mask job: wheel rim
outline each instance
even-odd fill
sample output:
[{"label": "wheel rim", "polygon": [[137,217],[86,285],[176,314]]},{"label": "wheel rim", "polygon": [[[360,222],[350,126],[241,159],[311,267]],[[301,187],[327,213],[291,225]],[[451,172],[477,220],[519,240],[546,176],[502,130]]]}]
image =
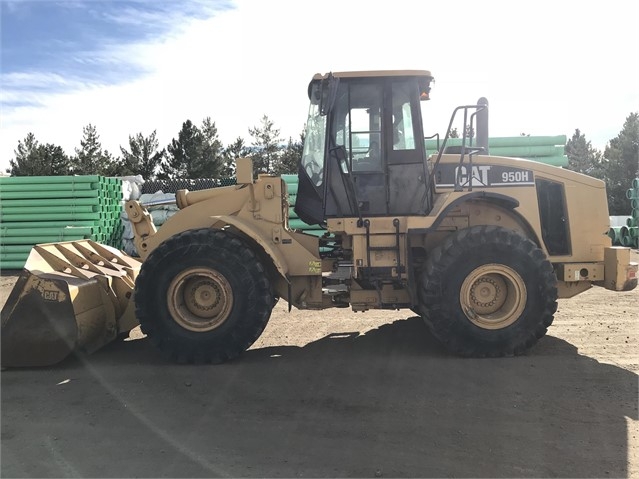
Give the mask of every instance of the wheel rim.
[{"label": "wheel rim", "polygon": [[167,298],[169,310],[174,320],[185,329],[198,332],[204,332],[212,330],[224,323],[229,316],[233,305],[233,295],[231,286],[225,277],[214,270],[203,268],[191,268],[182,272],[174,278],[169,287]]},{"label": "wheel rim", "polygon": [[507,327],[517,321],[525,308],[527,297],[526,287],[523,280],[519,274],[511,268],[500,264],[487,264],[479,267],[472,271],[463,282],[460,293],[460,300],[462,308],[467,318],[474,324],[484,329],[501,329]]}]

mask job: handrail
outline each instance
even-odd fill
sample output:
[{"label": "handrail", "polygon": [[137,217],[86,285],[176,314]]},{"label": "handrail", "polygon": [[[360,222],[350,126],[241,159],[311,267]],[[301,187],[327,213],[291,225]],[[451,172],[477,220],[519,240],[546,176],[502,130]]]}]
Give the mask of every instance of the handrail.
[{"label": "handrail", "polygon": [[[459,166],[463,165],[466,154],[468,154],[469,160],[469,165],[472,171],[473,156],[479,152],[483,151],[483,147],[473,147],[473,137],[468,135],[468,126],[472,130],[475,124],[476,115],[489,107],[484,104],[476,104],[474,105],[465,105],[456,107],[452,113],[444,139],[441,146],[438,150],[437,157],[433,165],[430,176],[429,187],[425,192],[422,202],[423,205],[428,197],[433,198],[436,185],[435,182],[435,172],[439,164],[446,147],[452,128],[452,126],[457,114],[460,110],[464,110],[464,117]],[[461,168],[459,169],[455,180],[455,191],[463,191],[464,189],[460,183]],[[469,123],[468,114],[470,109],[475,110],[472,114]],[[472,178],[468,185],[468,191],[472,191]],[[469,145],[466,145],[466,139],[469,139]],[[431,138],[439,135],[433,135]]]}]

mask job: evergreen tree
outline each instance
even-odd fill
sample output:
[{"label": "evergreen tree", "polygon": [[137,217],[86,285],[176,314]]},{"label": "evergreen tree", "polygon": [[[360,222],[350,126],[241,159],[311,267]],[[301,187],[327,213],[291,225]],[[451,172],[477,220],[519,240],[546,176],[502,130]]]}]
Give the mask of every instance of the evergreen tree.
[{"label": "evergreen tree", "polygon": [[70,159],[68,156],[60,146],[48,143],[39,147],[43,163],[49,166],[47,175],[56,176],[69,175]]},{"label": "evergreen tree", "polygon": [[223,155],[224,159],[224,167],[221,176],[226,178],[235,176],[236,168],[236,162],[238,158],[244,157],[248,156],[249,152],[245,145],[244,141],[240,136],[235,141],[224,149]]},{"label": "evergreen tree", "polygon": [[39,144],[32,132],[29,132],[23,141],[19,141],[16,150],[14,150],[15,159],[10,159],[11,175],[16,176],[29,176],[40,175],[44,169],[44,165],[40,161],[38,150]]},{"label": "evergreen tree", "polygon": [[626,192],[631,185],[632,179],[639,176],[639,112],[633,112],[627,117],[619,134],[609,142],[604,151],[605,165],[605,180],[607,189],[609,210],[611,215],[626,215],[630,213],[630,203],[627,199]]},{"label": "evergreen tree", "polygon": [[295,142],[290,137],[286,147],[282,150],[282,154],[277,160],[273,169],[274,173],[279,175],[284,174],[297,174],[299,165],[303,154],[305,136],[305,132],[302,130],[299,141]]},{"label": "evergreen tree", "polygon": [[69,174],[69,159],[60,146],[49,144],[41,145],[35,138],[34,133],[29,133],[23,141],[19,141],[17,149],[14,152],[15,158],[10,160],[10,168],[9,172],[14,176],[56,176]]},{"label": "evergreen tree", "polygon": [[276,164],[281,154],[282,147],[281,146],[280,130],[274,128],[273,122],[269,119],[267,115],[263,115],[260,126],[249,128],[249,133],[253,138],[251,156],[253,160],[254,168],[256,172],[272,173],[274,165]]},{"label": "evergreen tree", "polygon": [[159,178],[216,178],[220,176],[224,167],[223,145],[219,139],[216,124],[207,116],[200,129],[189,120],[184,122],[177,138],[173,140],[167,147],[167,157],[162,163],[162,167]]},{"label": "evergreen tree", "polygon": [[577,128],[571,139],[568,140],[565,147],[565,153],[569,160],[568,169],[581,173],[596,177],[601,178],[603,174],[602,169],[602,160],[600,151],[592,147],[591,142],[586,140],[585,135],[581,133]]},{"label": "evergreen tree", "polygon": [[219,139],[217,128],[214,121],[213,123],[210,117],[206,117],[203,121],[200,131],[201,131],[202,142],[201,153],[189,170],[189,174],[191,178],[216,178],[220,177],[224,168],[224,148],[222,143]]},{"label": "evergreen tree", "polygon": [[202,140],[200,131],[188,118],[183,124],[176,140],[175,137],[167,147],[167,157],[162,163],[161,171],[159,177],[172,179],[179,178],[188,178],[189,165],[197,158],[201,150]]},{"label": "evergreen tree", "polygon": [[158,151],[159,145],[156,135],[156,129],[146,138],[142,133],[138,133],[134,136],[129,136],[129,150],[120,147],[122,156],[121,163],[121,170],[123,175],[140,175],[146,180],[151,180],[155,178],[157,168],[159,167],[166,154],[165,150]]},{"label": "evergreen tree", "polygon": [[118,170],[118,166],[115,159],[107,150],[103,150],[99,138],[96,127],[91,124],[83,127],[83,137],[80,143],[80,148],[75,149],[75,156],[71,158],[71,170],[73,174],[82,175],[103,175],[107,176],[117,174]]}]

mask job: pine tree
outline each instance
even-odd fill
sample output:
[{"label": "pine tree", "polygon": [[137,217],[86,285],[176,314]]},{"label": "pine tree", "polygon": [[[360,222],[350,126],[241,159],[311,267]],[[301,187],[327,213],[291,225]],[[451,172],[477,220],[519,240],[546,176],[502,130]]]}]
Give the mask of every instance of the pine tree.
[{"label": "pine tree", "polygon": [[120,147],[122,156],[121,167],[123,175],[140,175],[146,180],[151,180],[155,178],[157,169],[160,165],[166,154],[164,149],[158,151],[159,145],[156,135],[155,129],[147,138],[142,133],[138,133],[134,136],[129,136],[129,150]]},{"label": "pine tree", "polygon": [[282,149],[281,145],[280,130],[274,128],[274,123],[269,119],[267,115],[263,115],[260,126],[249,128],[249,133],[253,138],[251,157],[252,156],[255,172],[273,173],[273,167],[278,160]]},{"label": "pine tree", "polygon": [[223,145],[219,138],[217,128],[214,121],[213,123],[210,117],[206,117],[203,121],[201,128],[200,128],[202,140],[201,151],[200,155],[194,162],[189,170],[189,174],[191,178],[219,178],[224,168]]},{"label": "pine tree", "polygon": [[565,153],[569,160],[568,169],[595,177],[601,178],[603,174],[602,169],[602,161],[601,152],[593,147],[590,141],[587,141],[585,135],[581,133],[577,128],[571,139],[568,140],[565,147]]},{"label": "pine tree", "polygon": [[36,139],[33,133],[29,133],[23,141],[19,141],[17,148],[14,152],[15,158],[10,160],[10,173],[14,176],[56,176],[69,174],[69,159],[61,147],[51,144],[41,145]]},{"label": "pine tree", "polygon": [[114,158],[107,150],[103,150],[96,127],[91,124],[83,127],[83,137],[80,143],[80,148],[75,149],[75,156],[71,158],[71,170],[73,174],[82,175],[112,175],[117,173],[118,167]]},{"label": "pine tree", "polygon": [[225,148],[223,153],[224,159],[224,167],[221,176],[226,178],[235,176],[236,171],[236,162],[238,158],[246,157],[249,153],[245,145],[244,141],[241,137],[237,137],[236,140]]},{"label": "pine tree", "polygon": [[16,176],[28,176],[39,175],[43,169],[43,165],[39,162],[39,158],[37,154],[37,150],[39,145],[34,134],[30,131],[23,141],[19,141],[16,150],[14,150],[15,159],[10,159],[11,175]]},{"label": "pine tree", "polygon": [[61,147],[48,143],[39,147],[43,163],[49,166],[47,175],[56,176],[69,175],[70,159]]},{"label": "pine tree", "polygon": [[609,142],[604,152],[605,164],[605,180],[607,188],[609,211],[611,215],[627,215],[630,211],[630,204],[626,197],[626,191],[631,185],[632,179],[639,176],[639,112],[633,112],[627,117],[619,134]]},{"label": "pine tree", "polygon": [[167,157],[162,163],[161,171],[158,177],[171,179],[180,178],[188,178],[189,166],[200,153],[202,141],[200,130],[188,119],[183,123],[177,139],[174,138],[167,147]]},{"label": "pine tree", "polygon": [[162,163],[160,178],[216,178],[220,177],[224,168],[224,148],[218,136],[217,127],[209,116],[203,120],[201,128],[196,127],[190,120],[184,122],[177,138],[173,140],[167,147],[167,157]]},{"label": "pine tree", "polygon": [[286,147],[282,150],[282,154],[277,160],[273,169],[274,173],[279,175],[284,174],[297,174],[299,166],[303,153],[305,134],[302,130],[299,141],[295,142],[290,137]]}]

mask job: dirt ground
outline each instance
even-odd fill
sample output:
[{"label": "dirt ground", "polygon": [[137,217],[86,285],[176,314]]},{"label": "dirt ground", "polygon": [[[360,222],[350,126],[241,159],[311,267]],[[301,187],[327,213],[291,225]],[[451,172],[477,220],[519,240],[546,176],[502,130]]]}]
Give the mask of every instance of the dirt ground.
[{"label": "dirt ground", "polygon": [[[266,331],[254,346],[239,359],[220,366],[180,366],[166,363],[144,338],[113,343],[86,359],[72,357],[54,368],[6,370],[1,373],[1,477],[585,477],[639,477],[638,375],[639,371],[639,290],[617,294],[596,287],[576,298],[562,300],[551,330],[525,357],[478,360],[454,358],[441,349],[420,320],[409,312],[294,311],[289,315],[283,302],[277,305]],[[0,277],[0,305],[4,303],[15,277]]]}]

